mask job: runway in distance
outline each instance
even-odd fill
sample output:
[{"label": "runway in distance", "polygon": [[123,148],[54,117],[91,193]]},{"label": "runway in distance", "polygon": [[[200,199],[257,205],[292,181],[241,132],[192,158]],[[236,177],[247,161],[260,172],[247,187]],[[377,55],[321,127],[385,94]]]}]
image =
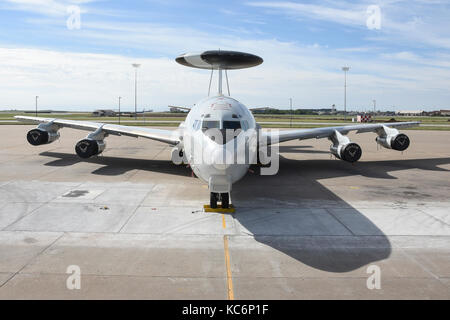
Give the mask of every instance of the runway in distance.
[{"label": "runway in distance", "polygon": [[[246,174],[251,164],[259,163],[263,164],[261,174],[276,174],[278,170],[278,156],[277,149],[278,143],[296,139],[300,140],[326,138],[332,142],[330,152],[342,161],[353,162],[359,161],[363,151],[358,144],[351,142],[347,135],[351,130],[357,133],[372,132],[377,133],[376,142],[383,147],[399,151],[407,150],[411,140],[404,134],[399,132],[396,128],[417,126],[420,122],[403,122],[355,125],[289,130],[261,130],[249,109],[230,95],[227,70],[243,69],[256,66],[262,63],[263,59],[255,55],[241,52],[213,50],[200,53],[186,53],[175,58],[178,63],[190,67],[211,70],[211,75],[207,97],[200,101],[191,108],[185,120],[174,130],[167,130],[84,121],[22,116],[16,116],[17,120],[39,123],[38,127],[29,131],[27,135],[28,142],[33,145],[41,145],[55,142],[60,136],[59,131],[62,127],[91,131],[86,138],[79,141],[75,146],[76,153],[82,158],[88,158],[102,153],[106,147],[105,138],[109,135],[140,137],[156,140],[173,146],[171,160],[176,164],[189,164],[196,176],[208,184],[210,195],[210,208],[217,208],[219,202],[223,209],[229,207],[232,185]],[[212,76],[215,70],[218,74],[218,93],[210,96]],[[228,95],[222,93],[223,71],[225,75]]]}]

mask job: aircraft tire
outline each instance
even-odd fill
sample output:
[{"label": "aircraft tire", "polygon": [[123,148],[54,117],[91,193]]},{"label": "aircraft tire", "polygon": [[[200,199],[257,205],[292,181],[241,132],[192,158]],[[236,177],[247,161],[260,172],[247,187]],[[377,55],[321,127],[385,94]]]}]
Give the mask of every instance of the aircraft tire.
[{"label": "aircraft tire", "polygon": [[210,206],[212,209],[216,209],[217,208],[218,194],[213,192],[211,192],[210,195]]},{"label": "aircraft tire", "polygon": [[222,208],[229,208],[229,193],[221,193],[221,198]]}]

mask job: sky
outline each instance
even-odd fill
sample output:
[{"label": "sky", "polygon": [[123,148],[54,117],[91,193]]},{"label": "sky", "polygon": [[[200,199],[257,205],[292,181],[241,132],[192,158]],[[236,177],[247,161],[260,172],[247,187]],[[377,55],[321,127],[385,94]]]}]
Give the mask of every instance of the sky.
[{"label": "sky", "polygon": [[39,108],[46,109],[82,111],[103,108],[116,109],[120,95],[123,110],[134,110],[134,71],[131,63],[142,64],[138,71],[138,109],[164,110],[169,105],[191,106],[208,94],[209,72],[179,65],[174,60],[179,54],[217,49],[242,51],[259,55],[265,62],[256,68],[228,72],[231,95],[249,107],[270,106],[280,108],[289,108],[289,98],[293,99],[294,108],[329,108],[334,103],[338,109],[344,109],[344,66],[350,66],[347,76],[347,110],[372,110],[374,99],[378,110],[429,110],[450,109],[450,1],[433,0],[301,1],[230,0],[226,1],[162,0],[122,1],[110,0],[0,0],[0,110],[34,108],[35,96],[39,96]]}]

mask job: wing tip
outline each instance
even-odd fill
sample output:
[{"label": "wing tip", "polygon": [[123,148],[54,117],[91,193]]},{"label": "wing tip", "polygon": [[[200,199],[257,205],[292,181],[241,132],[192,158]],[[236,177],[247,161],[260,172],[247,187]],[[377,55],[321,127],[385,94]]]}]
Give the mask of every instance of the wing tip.
[{"label": "wing tip", "polygon": [[13,117],[15,118],[15,119],[20,121],[24,121],[28,119],[27,118],[23,116],[19,116],[17,115]]}]

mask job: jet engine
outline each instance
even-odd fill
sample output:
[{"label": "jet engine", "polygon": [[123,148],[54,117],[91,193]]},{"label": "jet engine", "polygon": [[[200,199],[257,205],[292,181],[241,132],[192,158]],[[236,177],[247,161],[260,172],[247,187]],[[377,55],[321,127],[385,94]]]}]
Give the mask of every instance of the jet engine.
[{"label": "jet engine", "polygon": [[400,133],[399,133],[395,135],[379,136],[375,139],[378,144],[386,148],[395,150],[399,151],[403,151],[407,149],[408,148],[410,144],[410,140],[408,136],[404,134]]},{"label": "jet engine", "polygon": [[362,153],[362,149],[358,144],[351,142],[349,138],[336,130],[333,135],[328,138],[334,143],[330,147],[330,152],[338,158],[345,161],[352,163],[358,161],[361,157]]},{"label": "jet engine", "polygon": [[97,155],[104,151],[104,150],[106,146],[105,142],[102,140],[97,140],[86,138],[81,140],[76,144],[75,149],[76,152],[79,157],[84,158],[89,158],[95,155]]},{"label": "jet engine", "polygon": [[361,157],[362,153],[362,149],[361,148],[358,144],[350,142],[346,144],[332,145],[330,148],[331,153],[340,159],[351,163],[358,161]]},{"label": "jet engine", "polygon": [[59,139],[60,135],[58,131],[47,131],[43,129],[39,128],[37,128],[30,130],[27,134],[27,139],[30,144],[35,146],[52,143],[58,139]]}]

